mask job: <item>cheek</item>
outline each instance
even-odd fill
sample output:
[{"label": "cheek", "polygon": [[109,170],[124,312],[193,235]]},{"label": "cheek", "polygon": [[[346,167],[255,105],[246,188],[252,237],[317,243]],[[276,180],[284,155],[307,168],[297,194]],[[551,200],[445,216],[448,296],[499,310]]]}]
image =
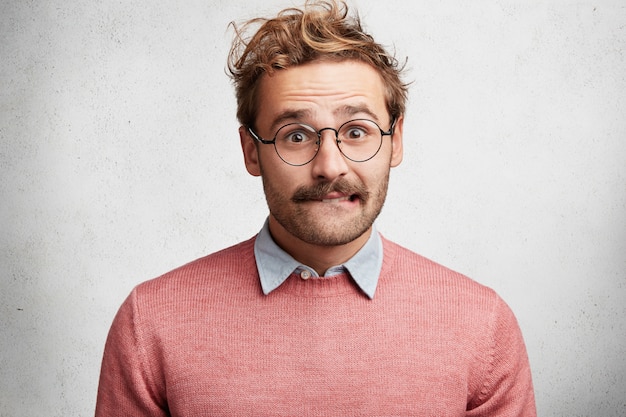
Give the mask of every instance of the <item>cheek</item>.
[{"label": "cheek", "polygon": [[274,161],[265,160],[265,163],[261,163],[261,173],[264,189],[266,193],[271,193],[273,198],[282,198],[289,197],[293,192],[302,182],[299,182],[299,177],[296,173],[283,169],[276,169],[279,168],[285,168],[280,165],[281,164],[285,165],[282,160]]},{"label": "cheek", "polygon": [[365,166],[361,169],[357,171],[357,174],[363,183],[370,187],[377,187],[380,183],[385,182],[389,174],[390,170],[390,165],[387,163],[372,163],[371,165]]}]

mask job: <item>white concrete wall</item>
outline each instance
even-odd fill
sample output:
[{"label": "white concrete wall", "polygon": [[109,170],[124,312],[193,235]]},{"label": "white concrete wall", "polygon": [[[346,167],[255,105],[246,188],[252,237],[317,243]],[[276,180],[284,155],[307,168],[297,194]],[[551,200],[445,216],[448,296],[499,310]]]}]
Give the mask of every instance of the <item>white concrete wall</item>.
[{"label": "white concrete wall", "polygon": [[[103,344],[114,313],[133,286],[192,259],[254,235],[267,213],[259,181],[246,174],[240,154],[232,88],[223,70],[230,40],[227,22],[272,12],[291,3],[285,0],[193,1],[42,0],[29,2],[1,1],[0,9],[0,417],[83,416],[92,415]],[[365,24],[384,44],[395,45],[399,57],[407,56],[413,83],[405,128],[406,152],[404,164],[393,172],[390,195],[378,227],[388,237],[496,289],[514,309],[524,332],[533,368],[539,413],[543,416],[626,416],[626,4],[621,0],[536,1],[444,1],[433,2],[357,0]]]}]

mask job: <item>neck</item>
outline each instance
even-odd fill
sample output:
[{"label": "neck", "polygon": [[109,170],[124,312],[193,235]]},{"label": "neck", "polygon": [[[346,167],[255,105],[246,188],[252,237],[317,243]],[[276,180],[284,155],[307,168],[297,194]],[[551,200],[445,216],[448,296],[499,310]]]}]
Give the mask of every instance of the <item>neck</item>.
[{"label": "neck", "polygon": [[356,239],[345,244],[339,245],[325,246],[308,243],[298,238],[290,233],[279,224],[274,217],[270,215],[269,220],[269,227],[272,237],[278,246],[284,250],[297,261],[312,268],[322,277],[329,268],[344,263],[354,256],[365,244],[368,240],[372,231],[372,227]]}]

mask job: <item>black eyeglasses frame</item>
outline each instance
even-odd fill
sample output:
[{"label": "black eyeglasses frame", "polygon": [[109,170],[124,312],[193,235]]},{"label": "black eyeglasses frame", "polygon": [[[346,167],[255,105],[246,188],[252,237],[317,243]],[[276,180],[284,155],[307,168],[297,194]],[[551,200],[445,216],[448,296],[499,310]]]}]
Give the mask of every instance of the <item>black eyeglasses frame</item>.
[{"label": "black eyeglasses frame", "polygon": [[[319,145],[322,139],[322,132],[329,129],[335,133],[335,142],[342,155],[349,160],[357,163],[369,161],[377,155],[382,146],[382,138],[385,136],[391,136],[394,134],[397,118],[393,116],[391,123],[390,129],[387,131],[382,130],[378,124],[372,120],[363,118],[349,120],[341,125],[338,129],[327,127],[317,130],[311,125],[304,123],[289,123],[280,127],[275,134],[273,139],[269,140],[261,138],[249,125],[247,129],[251,136],[260,143],[269,145],[270,144],[274,145],[274,148],[276,153],[282,161],[291,166],[303,166],[311,162],[316,157],[319,152]],[[368,158],[363,160],[356,160],[351,158],[345,154],[339,145],[341,141],[338,136],[342,127],[355,121],[368,121],[373,123],[380,130],[381,140],[378,148],[374,154]],[[317,134],[318,138],[317,143],[318,147],[312,158],[305,162],[300,164],[295,164],[285,160],[276,147],[276,138],[280,130],[287,126],[295,124],[302,125],[309,127]]]}]

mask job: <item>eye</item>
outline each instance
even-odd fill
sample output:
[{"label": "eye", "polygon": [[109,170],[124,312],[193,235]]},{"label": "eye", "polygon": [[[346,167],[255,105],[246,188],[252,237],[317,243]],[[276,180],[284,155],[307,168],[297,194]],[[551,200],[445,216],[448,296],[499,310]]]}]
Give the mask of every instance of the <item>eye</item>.
[{"label": "eye", "polygon": [[347,139],[356,140],[364,138],[367,134],[367,133],[363,128],[359,127],[350,127],[346,132],[346,137]]},{"label": "eye", "polygon": [[306,134],[301,131],[294,131],[296,132],[292,132],[285,136],[284,140],[285,142],[294,143],[299,143],[306,142],[308,138],[307,138]]},{"label": "eye", "polygon": [[277,141],[285,145],[296,145],[305,144],[311,141],[316,141],[316,136],[315,129],[306,125],[296,124],[291,124],[283,127],[278,131],[277,136]]},{"label": "eye", "polygon": [[358,120],[356,121],[348,122],[341,128],[340,133],[340,138],[343,140],[358,142],[356,141],[363,141],[367,139],[372,136],[374,131],[375,131],[373,122],[370,122],[366,120]]}]

